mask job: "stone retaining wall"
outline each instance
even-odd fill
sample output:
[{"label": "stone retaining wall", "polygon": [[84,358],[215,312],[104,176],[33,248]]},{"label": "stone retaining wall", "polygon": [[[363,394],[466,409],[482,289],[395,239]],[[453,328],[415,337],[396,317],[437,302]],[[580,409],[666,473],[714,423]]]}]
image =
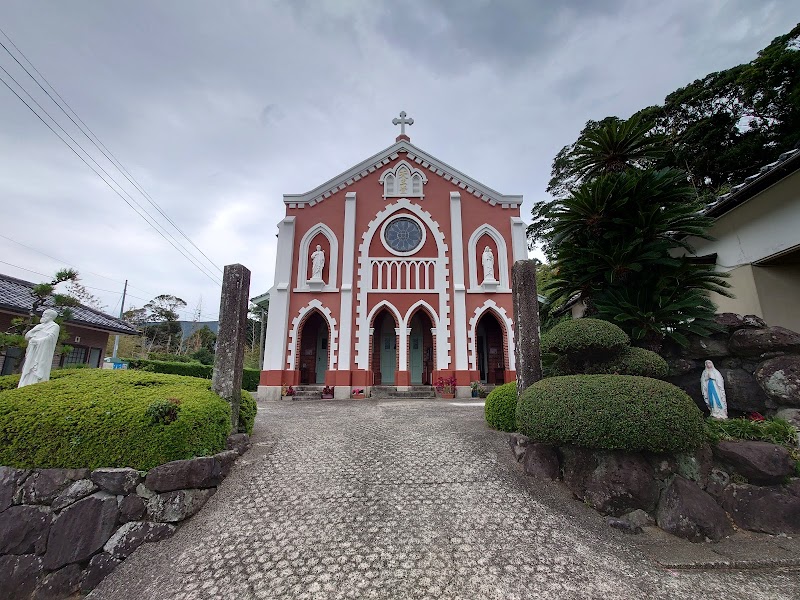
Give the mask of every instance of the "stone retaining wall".
[{"label": "stone retaining wall", "polygon": [[690,336],[688,347],[665,346],[661,353],[668,363],[670,370],[668,380],[688,393],[702,409],[707,412],[701,393],[700,379],[706,358],[712,360],[724,378],[729,411],[741,413],[756,412],[785,419],[800,427],[800,333],[780,327],[770,327],[759,317],[752,315],[741,316],[731,313],[723,313],[716,316],[716,322],[723,327],[724,331],[708,337]]},{"label": "stone retaining wall", "polygon": [[523,435],[513,434],[509,440],[513,453],[528,475],[551,480],[561,479],[577,498],[609,517],[609,525],[637,534],[643,526],[656,524],[667,532],[694,542],[717,541],[735,532],[733,527],[772,534],[800,533],[800,478],[795,477],[795,463],[786,448],[765,442],[751,441],[723,441],[715,447],[705,446],[692,453],[673,455],[591,450],[574,446],[557,447],[533,442]]},{"label": "stone retaining wall", "polygon": [[215,492],[218,485],[227,475],[236,459],[250,447],[247,434],[234,434],[227,439],[227,450],[213,456],[169,462],[144,472],[128,468],[70,469],[39,469],[29,470],[0,467],[0,596],[3,600],[62,599],[79,593],[86,594],[138,547],[143,543],[161,540],[172,535],[179,523],[196,513]]}]

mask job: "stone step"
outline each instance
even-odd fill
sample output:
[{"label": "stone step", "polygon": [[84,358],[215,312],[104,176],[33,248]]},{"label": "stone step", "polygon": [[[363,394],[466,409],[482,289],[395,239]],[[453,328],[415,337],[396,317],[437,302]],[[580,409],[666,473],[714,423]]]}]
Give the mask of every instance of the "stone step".
[{"label": "stone step", "polygon": [[436,394],[434,388],[430,386],[415,385],[410,387],[406,390],[398,390],[396,386],[373,386],[371,389],[371,395],[375,398],[435,398]]}]

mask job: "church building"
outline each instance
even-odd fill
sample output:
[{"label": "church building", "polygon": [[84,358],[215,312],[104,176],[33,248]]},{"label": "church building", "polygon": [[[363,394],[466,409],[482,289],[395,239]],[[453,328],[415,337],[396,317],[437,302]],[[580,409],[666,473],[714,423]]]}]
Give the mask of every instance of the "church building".
[{"label": "church building", "polygon": [[284,195],[285,217],[280,221],[274,283],[269,293],[270,299],[263,369],[258,393],[262,399],[278,399],[283,385],[327,385],[334,388],[335,398],[348,398],[355,387],[369,392],[372,386],[393,386],[402,391],[416,385],[433,385],[441,377],[455,377],[457,396],[469,396],[471,381],[499,384],[515,380],[514,327],[510,276],[513,262],[527,257],[526,227],[520,216],[521,195],[502,195],[413,145],[404,129],[414,122],[403,112],[392,122],[402,128],[394,144],[307,193]]}]

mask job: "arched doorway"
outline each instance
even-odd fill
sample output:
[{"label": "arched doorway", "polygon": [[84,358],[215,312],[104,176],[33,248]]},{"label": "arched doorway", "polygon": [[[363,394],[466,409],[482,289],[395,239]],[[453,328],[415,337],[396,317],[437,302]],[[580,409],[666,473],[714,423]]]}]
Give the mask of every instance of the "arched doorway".
[{"label": "arched doorway", "polygon": [[413,316],[410,322],[409,349],[409,359],[410,381],[412,385],[431,385],[431,381],[433,369],[433,337],[431,331],[433,326],[430,318],[424,310],[418,310]]},{"label": "arched doorway", "polygon": [[328,327],[326,321],[318,312],[314,311],[304,322],[300,334],[300,355],[299,360],[300,384],[324,384],[328,361],[329,337]]},{"label": "arched doorway", "polygon": [[372,367],[375,385],[395,385],[395,372],[397,368],[397,338],[395,329],[397,325],[393,316],[388,310],[382,309],[376,316],[373,322],[373,344]]},{"label": "arched doorway", "polygon": [[488,384],[500,384],[504,383],[505,362],[502,325],[491,311],[486,311],[481,317],[476,326],[477,365],[481,381]]}]

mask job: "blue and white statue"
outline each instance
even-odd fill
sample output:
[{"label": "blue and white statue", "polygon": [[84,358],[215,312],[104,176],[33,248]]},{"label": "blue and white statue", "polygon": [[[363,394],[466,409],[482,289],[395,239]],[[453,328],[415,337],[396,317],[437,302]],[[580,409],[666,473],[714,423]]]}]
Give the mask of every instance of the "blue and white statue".
[{"label": "blue and white statue", "polygon": [[711,417],[719,419],[728,419],[727,410],[726,395],[724,387],[724,380],[722,375],[714,366],[712,360],[705,360],[705,369],[701,376],[701,387],[704,400],[711,413]]}]

